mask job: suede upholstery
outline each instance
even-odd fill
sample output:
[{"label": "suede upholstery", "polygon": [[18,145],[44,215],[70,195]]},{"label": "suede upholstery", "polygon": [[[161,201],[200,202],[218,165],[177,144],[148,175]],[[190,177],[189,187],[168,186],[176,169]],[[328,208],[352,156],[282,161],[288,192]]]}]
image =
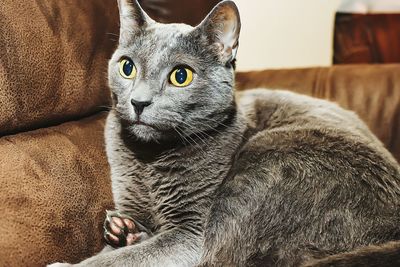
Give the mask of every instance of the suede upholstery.
[{"label": "suede upholstery", "polygon": [[[104,219],[105,209],[113,207],[108,166],[104,151],[103,131],[106,113],[103,106],[109,106],[109,92],[106,86],[106,75],[107,61],[118,38],[118,20],[116,0],[63,1],[59,0],[27,1],[22,4],[18,1],[3,0],[0,8],[0,215],[0,266],[41,266],[56,261],[77,262],[96,253],[103,246],[101,225]],[[400,110],[399,65],[370,66],[366,65],[288,70],[270,70],[237,74],[238,88],[243,89],[262,86],[287,89],[337,101],[343,106],[356,110],[399,159]],[[216,1],[194,1],[142,0],[142,4],[155,19],[167,22],[185,22],[196,24],[211,8]],[[200,15],[175,18],[183,14],[182,10]]]},{"label": "suede upholstery", "polygon": [[28,1],[2,0],[0,9],[0,135],[52,125],[75,118],[80,118],[99,111],[101,107],[109,105],[109,95],[105,78],[107,67],[107,62],[116,44],[118,31],[118,22],[116,1],[112,0],[90,1],[54,1],[50,0],[36,1]]},{"label": "suede upholstery", "polygon": [[41,129],[0,138],[0,215],[0,266],[42,266],[53,261],[63,261],[76,262],[100,250],[102,246],[102,222],[104,218],[104,209],[113,207],[108,166],[104,151],[103,131],[105,114],[103,113],[75,122],[69,122],[59,126]]}]

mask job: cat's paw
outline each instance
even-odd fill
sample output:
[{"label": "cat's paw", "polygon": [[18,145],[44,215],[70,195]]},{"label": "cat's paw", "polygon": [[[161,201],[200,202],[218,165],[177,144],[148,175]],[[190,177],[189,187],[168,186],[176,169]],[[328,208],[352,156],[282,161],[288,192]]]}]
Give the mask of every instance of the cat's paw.
[{"label": "cat's paw", "polygon": [[104,238],[107,243],[111,246],[115,248],[127,246],[132,245],[141,241],[149,237],[148,233],[141,230],[134,221],[130,216],[116,211],[107,211],[106,219],[103,226],[104,230]]},{"label": "cat's paw", "polygon": [[67,263],[60,263],[56,262],[58,263],[54,263],[52,264],[46,266],[48,267],[69,267],[74,265]]}]

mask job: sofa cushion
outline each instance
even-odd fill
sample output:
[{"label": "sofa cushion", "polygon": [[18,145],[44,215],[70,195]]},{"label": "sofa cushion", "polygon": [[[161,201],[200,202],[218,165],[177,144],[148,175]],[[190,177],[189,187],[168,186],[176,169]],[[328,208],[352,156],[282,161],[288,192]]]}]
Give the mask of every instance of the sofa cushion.
[{"label": "sofa cushion", "polygon": [[102,107],[109,105],[109,93],[106,83],[107,62],[116,44],[118,33],[118,16],[116,0],[64,1],[45,0],[41,1],[28,1],[2,0],[0,8],[0,136],[21,131],[55,124],[94,113]]},{"label": "sofa cushion", "polygon": [[400,163],[400,64],[385,64],[383,65],[343,65],[324,68],[317,68],[270,70],[237,73],[237,88],[241,90],[260,87],[285,89],[333,101],[346,108],[355,111],[367,124],[370,128],[394,155]]},{"label": "sofa cushion", "polygon": [[77,262],[97,252],[103,247],[102,238],[102,223],[105,217],[105,208],[113,208],[108,165],[104,151],[103,133],[105,114],[102,114],[76,122],[71,122],[58,126],[0,138],[0,186],[1,190],[0,199],[0,266],[43,266],[48,263],[58,261]]}]

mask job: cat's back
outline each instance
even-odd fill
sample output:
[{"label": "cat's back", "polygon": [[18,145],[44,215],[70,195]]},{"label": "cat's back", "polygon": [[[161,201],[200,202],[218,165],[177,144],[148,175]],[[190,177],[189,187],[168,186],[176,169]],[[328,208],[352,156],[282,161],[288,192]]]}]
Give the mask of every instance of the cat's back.
[{"label": "cat's back", "polygon": [[253,89],[238,94],[238,106],[248,125],[248,134],[252,140],[259,138],[263,139],[267,147],[269,145],[274,146],[278,145],[294,147],[300,143],[318,144],[322,147],[327,145],[342,144],[346,144],[350,154],[363,150],[373,151],[381,156],[385,162],[389,162],[394,165],[398,166],[397,162],[380,141],[375,136],[358,116],[354,112],[341,108],[335,103],[287,91],[281,90]]},{"label": "cat's back", "polygon": [[246,143],[242,149],[246,150],[267,151],[277,153],[299,153],[311,158],[316,157],[319,161],[330,158],[337,161],[341,159],[352,165],[357,165],[356,160],[365,160],[361,167],[369,168],[371,164],[375,163],[381,166],[390,166],[400,180],[399,167],[397,162],[384,146],[371,132],[355,113],[344,109],[331,102],[281,90],[256,89],[243,92],[238,97],[238,107],[248,126]]},{"label": "cat's back", "polygon": [[[386,150],[381,142],[371,133],[366,125],[352,112],[341,108],[334,103],[286,91],[259,89],[248,91],[239,96],[238,105],[248,124],[247,140],[238,159],[237,168],[247,168],[249,176],[263,178],[267,176],[274,176],[273,181],[267,181],[269,187],[284,187],[287,192],[293,189],[293,194],[300,194],[313,198],[317,195],[325,200],[321,203],[335,203],[335,199],[344,205],[358,203],[360,210],[363,204],[356,201],[365,201],[365,205],[378,209],[379,204],[386,205],[390,202],[399,208],[400,200],[400,169],[398,164],[391,154]],[[385,199],[379,203],[377,199]]]},{"label": "cat's back", "polygon": [[[316,244],[327,250],[345,250],[357,245],[383,241],[392,238],[400,238],[398,226],[400,222],[400,169],[397,162],[355,114],[345,110],[330,102],[283,91],[254,90],[245,92],[238,96],[238,106],[248,125],[246,140],[235,163],[233,172],[240,175],[233,176],[232,184],[257,184],[252,190],[254,197],[266,204],[264,208],[269,214],[269,221],[264,223],[266,231],[273,232],[280,227],[297,227],[288,239],[293,239],[293,244],[308,242]],[[277,233],[277,239],[283,233]]]},{"label": "cat's back", "polygon": [[246,118],[249,124],[254,126],[259,130],[289,130],[312,129],[328,129],[345,132],[356,135],[363,138],[377,140],[371,133],[368,128],[358,117],[355,113],[344,109],[332,102],[282,90],[255,89],[238,93],[239,108]]}]

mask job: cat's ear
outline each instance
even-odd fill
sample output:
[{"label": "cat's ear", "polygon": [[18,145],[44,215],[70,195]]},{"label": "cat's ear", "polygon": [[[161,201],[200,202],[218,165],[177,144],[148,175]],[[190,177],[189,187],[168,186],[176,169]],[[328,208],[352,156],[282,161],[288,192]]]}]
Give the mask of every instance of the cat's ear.
[{"label": "cat's ear", "polygon": [[137,1],[138,0],[118,0],[119,13],[120,17],[120,42],[123,42],[131,36],[137,34],[144,29],[150,24],[154,22],[146,13],[141,7]]},{"label": "cat's ear", "polygon": [[238,9],[236,5],[233,1],[223,1],[216,5],[208,15],[196,28],[204,33],[211,44],[217,46],[219,51],[221,60],[226,64],[230,63],[235,59],[239,42],[239,36],[241,27],[241,23]]}]

